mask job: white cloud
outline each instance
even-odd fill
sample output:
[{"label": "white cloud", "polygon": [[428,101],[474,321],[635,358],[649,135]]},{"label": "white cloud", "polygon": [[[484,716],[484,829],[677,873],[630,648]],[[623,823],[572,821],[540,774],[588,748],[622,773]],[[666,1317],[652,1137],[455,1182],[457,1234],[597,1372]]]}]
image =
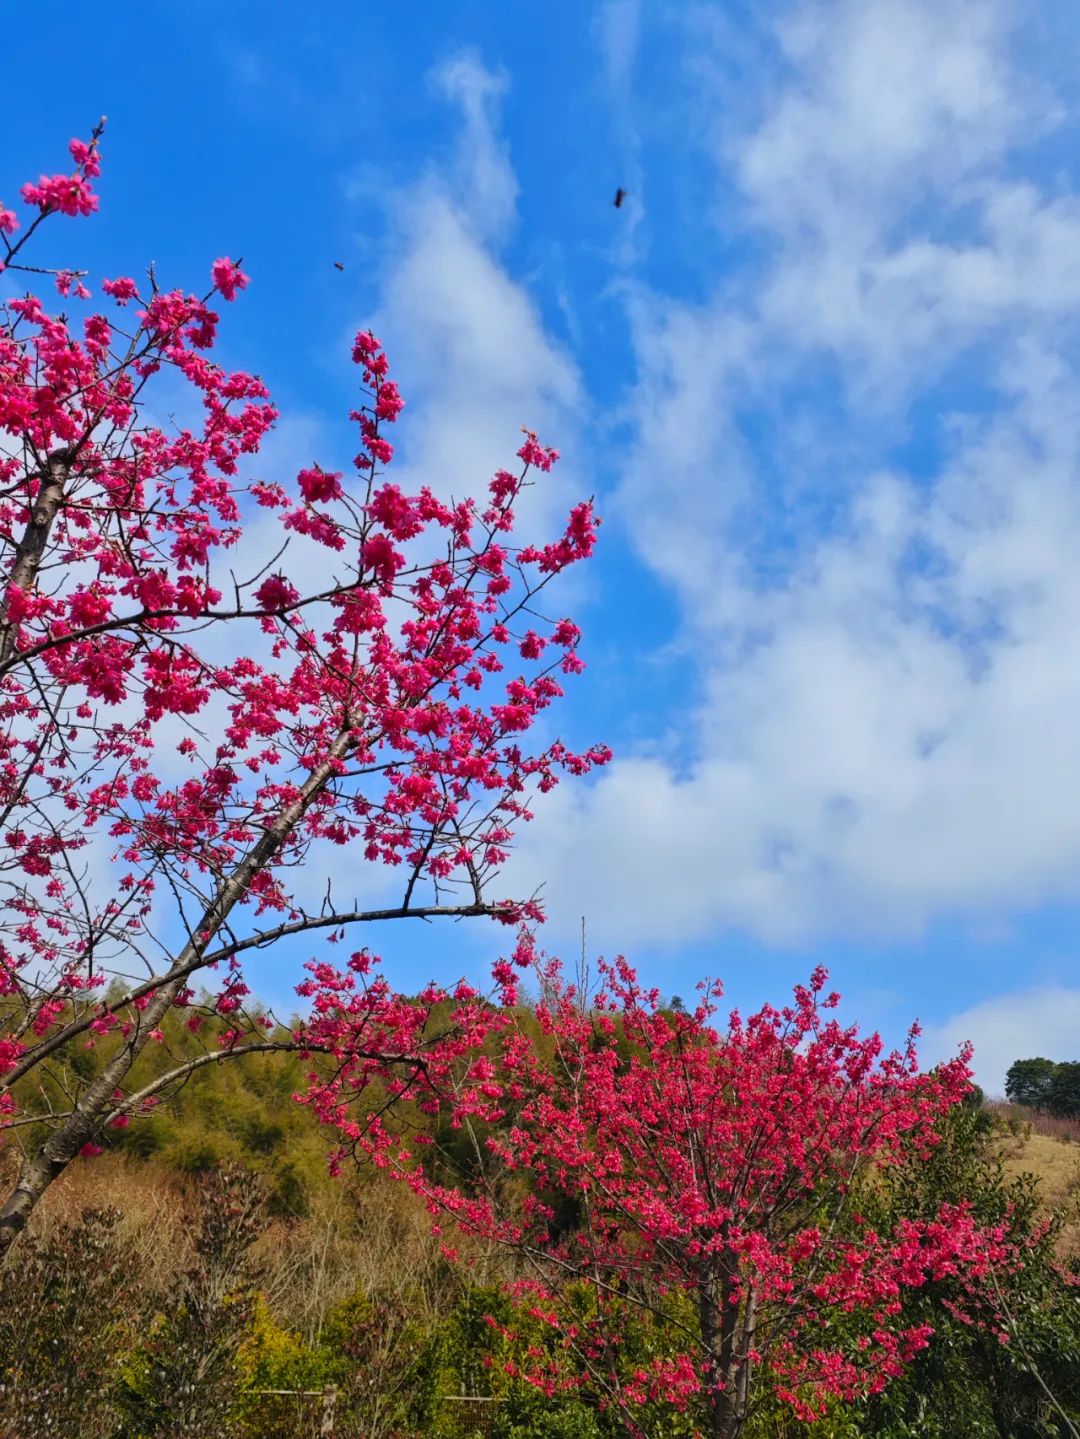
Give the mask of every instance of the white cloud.
[{"label": "white cloud", "polygon": [[1042,1057],[1061,1062],[1076,1059],[1080,1050],[1076,1037],[1080,1034],[1080,990],[1056,986],[1045,986],[998,997],[977,1004],[937,1026],[927,1028],[919,1052],[928,1065],[955,1054],[961,1044],[970,1040],[975,1046],[973,1065],[977,1081],[990,1096],[1003,1096],[1005,1073],[1017,1058]]},{"label": "white cloud", "polygon": [[523,423],[552,435],[570,424],[579,393],[575,368],[550,339],[532,302],[492,253],[475,239],[459,212],[444,194],[424,192],[409,199],[404,245],[387,278],[377,319],[409,397],[417,395],[401,423],[407,444],[406,462],[409,475],[442,493],[473,494],[499,466],[511,466]]},{"label": "white cloud", "polygon": [[595,25],[609,86],[619,97],[625,97],[630,87],[641,40],[642,0],[606,0],[598,12]]},{"label": "white cloud", "polygon": [[462,52],[447,60],[432,73],[432,81],[443,94],[459,106],[462,122],[450,183],[456,192],[459,215],[466,216],[481,234],[496,237],[504,233],[514,222],[518,185],[507,150],[498,130],[498,101],[508,88],[504,73],[490,70],[472,52]]},{"label": "white cloud", "polygon": [[[393,200],[394,227],[386,260],[375,327],[385,344],[409,405],[400,426],[404,449],[394,477],[406,488],[425,483],[441,495],[479,493],[498,467],[512,468],[522,425],[567,443],[577,431],[581,389],[576,367],[548,332],[538,308],[501,257],[501,245],[514,224],[517,180],[499,132],[497,103],[506,82],[468,54],[455,57],[435,73],[434,82],[461,109],[462,125],[456,149],[446,168],[435,169]],[[572,491],[566,465],[530,493],[520,512],[527,527],[553,523]]]},{"label": "white cloud", "polygon": [[[1080,198],[1037,174],[1014,178],[1033,125],[1060,116],[1011,60],[1012,8],[963,0],[845,0],[800,5],[778,31],[786,68],[755,127],[724,149],[745,205],[733,222],[757,225],[768,260],[736,301],[730,279],[699,307],[639,292],[632,309],[639,365],[636,442],[623,476],[617,509],[644,562],[675,588],[684,606],[683,642],[699,657],[700,685],[683,710],[693,761],[625,755],[590,789],[563,792],[538,821],[519,860],[522,877],[546,876],[555,925],[569,933],[584,911],[600,943],[678,943],[733,924],[774,943],[844,930],[903,935],[947,913],[989,914],[1080,892],[1080,570],[1080,447],[1075,415],[1080,366],[1067,334],[1080,303]],[[890,457],[914,400],[933,407],[942,375],[951,381],[931,459],[909,474]],[[835,375],[826,421],[805,425],[799,387]],[[743,427],[752,415],[781,479],[770,484]],[[790,507],[824,493],[833,511],[825,530]],[[789,528],[781,559],[768,550],[779,523]]]},{"label": "white cloud", "polygon": [[776,27],[776,38],[787,67],[781,90],[757,131],[739,142],[732,157],[743,189],[756,213],[784,236],[832,235],[839,230],[876,234],[882,220],[894,221],[914,196],[934,185],[956,182],[998,154],[1024,114],[1007,70],[1008,6],[988,0],[950,0],[942,5],[923,0],[839,0],[794,7]]},{"label": "white cloud", "polygon": [[1080,211],[1073,196],[1061,201],[1004,178],[1004,162],[1062,117],[1045,88],[1018,73],[1009,56],[1017,30],[1015,7],[1004,0],[832,0],[794,7],[775,32],[786,65],[761,122],[749,132],[717,124],[717,148],[742,193],[748,220],[780,258],[754,300],[764,327],[790,344],[824,348],[864,385],[885,381],[905,392],[978,331],[1013,310],[1060,311],[1078,304]]}]

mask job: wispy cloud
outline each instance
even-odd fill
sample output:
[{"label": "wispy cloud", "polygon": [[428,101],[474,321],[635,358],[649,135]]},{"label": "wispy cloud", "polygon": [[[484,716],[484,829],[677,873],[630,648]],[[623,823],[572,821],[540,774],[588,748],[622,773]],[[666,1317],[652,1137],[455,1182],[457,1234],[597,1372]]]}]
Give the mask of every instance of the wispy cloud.
[{"label": "wispy cloud", "polygon": [[506,145],[499,130],[499,104],[509,85],[505,73],[487,68],[476,54],[465,50],[446,60],[431,73],[432,85],[459,108],[461,123],[453,159],[442,181],[455,202],[458,214],[467,218],[483,237],[501,238],[515,220],[518,185]]},{"label": "wispy cloud", "polygon": [[[683,641],[699,658],[700,686],[684,703],[693,763],[625,756],[590,790],[559,795],[522,858],[523,871],[549,875],[553,912],[568,928],[586,911],[602,942],[676,943],[732,925],[779,943],[842,930],[904,935],[949,912],[986,913],[1080,892],[1080,646],[1075,621],[1080,603],[1080,444],[1074,416],[1080,359],[1069,332],[1080,303],[1080,197],[1030,155],[1035,116],[1075,134],[1078,117],[1050,102],[1020,63],[1012,6],[963,0],[840,0],[792,6],[774,32],[778,65],[763,72],[753,126],[714,140],[713,159],[741,207],[731,222],[760,237],[753,263],[701,305],[639,291],[632,310],[638,358],[637,433],[618,496],[621,518],[643,562],[677,590],[684,608]],[[696,114],[697,132],[719,136],[721,115]],[[697,103],[719,109],[724,94],[704,93]]]},{"label": "wispy cloud", "polygon": [[1080,990],[1056,986],[1047,986],[1020,991],[977,1003],[940,1025],[927,1029],[921,1045],[921,1056],[927,1065],[955,1054],[960,1044],[969,1041],[975,1046],[974,1067],[977,1081],[990,1096],[1003,1096],[1006,1071],[1019,1058],[1042,1057],[1058,1061],[1076,1059],[1076,1037],[1080,1029]]},{"label": "wispy cloud", "polygon": [[641,157],[642,145],[635,94],[635,75],[643,39],[644,19],[643,0],[606,0],[596,13],[593,29],[603,68],[608,114],[621,168],[614,181],[626,191],[623,219],[618,231],[617,260],[623,268],[631,267],[641,255],[640,229],[645,217],[645,173]]},{"label": "wispy cloud", "polygon": [[595,27],[610,89],[625,103],[629,103],[631,86],[641,38],[642,0],[606,0],[597,13]]},{"label": "wispy cloud", "polygon": [[[577,430],[580,383],[576,366],[550,334],[524,283],[509,270],[502,248],[516,220],[517,179],[499,128],[498,103],[506,81],[470,54],[460,54],[437,68],[432,83],[459,111],[461,127],[445,163],[433,164],[420,180],[391,197],[392,223],[385,251],[376,324],[411,404],[403,424],[403,463],[397,468],[399,484],[423,483],[459,496],[480,491],[496,469],[512,460],[523,424],[566,440]],[[567,482],[558,476],[530,496],[531,522],[546,524],[565,498]]]}]

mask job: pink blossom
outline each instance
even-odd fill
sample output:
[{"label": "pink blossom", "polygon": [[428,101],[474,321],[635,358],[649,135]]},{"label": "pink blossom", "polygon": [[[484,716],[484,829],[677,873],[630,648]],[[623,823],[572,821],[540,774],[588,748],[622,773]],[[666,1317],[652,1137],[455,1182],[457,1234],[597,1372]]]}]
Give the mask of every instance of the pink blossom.
[{"label": "pink blossom", "polygon": [[138,291],[135,283],[131,278],[121,277],[114,280],[104,279],[101,283],[102,291],[117,300],[118,303],[125,303],[130,300],[137,297]]},{"label": "pink blossom", "polygon": [[[246,964],[258,964],[279,934],[300,935],[312,958],[298,986],[308,1004],[302,1040],[330,1062],[314,1067],[299,1096],[341,1138],[332,1165],[363,1135],[378,1163],[396,1163],[403,1145],[364,1105],[367,1088],[430,1108],[502,1023],[498,1010],[472,986],[438,986],[406,1001],[379,972],[377,959],[350,942],[338,967],[319,946],[353,940],[352,919],[328,927],[296,872],[335,845],[363,891],[385,867],[413,906],[431,892],[469,896],[457,909],[513,926],[542,920],[538,900],[489,898],[487,888],[539,794],[606,761],[608,751],[534,740],[538,718],[559,698],[547,625],[533,618],[550,575],[586,556],[596,528],[589,511],[521,546],[514,507],[521,482],[497,483],[482,505],[375,478],[395,455],[387,434],[405,407],[380,341],[364,330],[352,346],[361,394],[349,416],[360,434],[340,456],[301,470],[294,488],[257,476],[254,458],[278,415],[257,375],[225,369],[215,353],[221,321],[206,296],[122,276],[100,281],[100,294],[130,308],[118,323],[90,308],[73,321],[41,295],[13,295],[0,322],[0,423],[12,441],[0,460],[0,533],[13,554],[32,510],[55,482],[39,571],[0,586],[0,804],[11,893],[0,919],[0,992],[20,1039],[0,1038],[0,1069],[25,1075],[27,1095],[67,1029],[73,1048],[105,1040],[122,1084],[149,1044],[164,1044],[173,1008],[192,1032],[228,1014],[223,1053],[264,1043],[269,1017],[251,1012]],[[93,210],[100,156],[97,136],[70,146],[75,171],[24,188],[43,221]],[[188,970],[169,978],[168,960],[131,994],[130,955],[153,956],[161,933],[187,937]],[[150,1101],[128,1116],[123,1091],[86,1100],[90,1125],[137,1123]],[[214,292],[231,301],[248,280],[228,257],[211,265]],[[492,996],[511,1002],[525,939],[493,975]],[[50,254],[47,270],[70,297],[86,297],[80,270]],[[477,1103],[498,1104],[499,1075],[477,1067]],[[50,1126],[75,1148],[84,1131],[59,1112]],[[525,468],[547,469],[555,454],[530,443]],[[308,568],[298,536],[319,545],[329,563]],[[355,449],[360,480],[347,487],[342,460]],[[55,457],[46,475],[13,456]],[[570,655],[578,635],[563,625],[558,643]],[[20,1112],[5,1090],[0,1123]],[[257,937],[249,950],[227,948],[237,935]],[[0,210],[0,233],[12,234],[10,212]]]},{"label": "pink blossom", "polygon": [[342,496],[341,474],[322,470],[317,467],[303,470],[298,474],[298,484],[305,499],[310,503],[327,503],[338,499]]},{"label": "pink blossom", "polygon": [[272,612],[284,610],[294,605],[300,597],[299,591],[282,575],[278,574],[265,579],[255,592],[255,599],[263,610]]},{"label": "pink blossom", "polygon": [[226,257],[216,259],[211,268],[211,274],[214,286],[226,301],[233,301],[237,291],[246,288],[250,278],[240,270],[239,266]]}]

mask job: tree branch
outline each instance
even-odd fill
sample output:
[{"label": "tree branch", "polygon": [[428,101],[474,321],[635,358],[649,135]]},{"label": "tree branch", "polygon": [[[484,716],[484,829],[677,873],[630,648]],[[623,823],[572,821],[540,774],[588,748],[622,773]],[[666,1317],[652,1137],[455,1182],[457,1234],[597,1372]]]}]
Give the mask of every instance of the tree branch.
[{"label": "tree branch", "polygon": [[6,1073],[0,1083],[0,1090],[9,1088],[71,1039],[86,1031],[95,1020],[104,1014],[115,1013],[137,1000],[179,980],[241,952],[264,947],[285,938],[310,931],[351,924],[408,918],[426,919],[497,916],[506,905],[474,903],[455,906],[396,907],[303,918],[225,945],[209,953],[198,955],[137,986],[110,1004],[93,1008],[77,1020],[73,1020],[29,1051],[24,1058]]}]

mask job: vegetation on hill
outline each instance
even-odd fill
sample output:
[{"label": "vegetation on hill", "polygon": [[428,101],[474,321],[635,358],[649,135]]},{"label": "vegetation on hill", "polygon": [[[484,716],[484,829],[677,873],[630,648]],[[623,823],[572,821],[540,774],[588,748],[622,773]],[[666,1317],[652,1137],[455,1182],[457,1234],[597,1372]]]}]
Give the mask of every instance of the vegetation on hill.
[{"label": "vegetation on hill", "polygon": [[1080,1061],[1055,1062],[1044,1058],[1029,1058],[1015,1061],[1006,1074],[1006,1095],[1012,1102],[1060,1119],[1080,1121]]},{"label": "vegetation on hill", "polygon": [[[408,1187],[380,1171],[352,1169],[336,1180],[326,1172],[327,1132],[292,1097],[303,1076],[299,1057],[281,1053],[200,1070],[145,1119],[109,1132],[104,1154],[80,1162],[52,1191],[22,1250],[0,1272],[0,1433],[26,1439],[47,1434],[63,1439],[307,1439],[323,1425],[339,1439],[494,1436],[498,1439],[604,1439],[631,1432],[586,1365],[574,1386],[549,1396],[528,1377],[555,1331],[512,1297],[516,1260],[500,1247],[472,1239],[433,1234],[431,1216]],[[1003,1278],[1010,1333],[999,1336],[958,1309],[947,1278],[905,1296],[903,1321],[934,1326],[933,1341],[883,1393],[857,1405],[836,1405],[815,1425],[800,1422],[785,1406],[763,1405],[745,1429],[751,1439],[789,1439],[804,1432],[826,1439],[1028,1439],[1071,1434],[1080,1421],[1080,1276],[1067,1222],[1076,1191],[1052,1159],[1075,1163],[1080,1146],[1027,1131],[1016,1115],[962,1105],[951,1112],[930,1161],[914,1158],[862,1196],[866,1217],[881,1228],[935,1212],[942,1203],[966,1198],[984,1223],[1003,1223],[1032,1241],[1023,1270]],[[603,1314],[617,1375],[625,1379],[673,1351],[674,1326],[694,1325],[694,1314],[671,1295],[668,1319],[616,1300]],[[635,1416],[643,1436],[691,1436],[696,1419],[653,1395]],[[187,1043],[182,1014],[167,1019],[162,1045],[141,1061],[166,1065]],[[462,1161],[436,1119],[413,1114],[435,1137],[444,1178]],[[595,1302],[587,1286],[567,1286],[558,1300],[581,1319]],[[103,1056],[90,1049],[81,1061],[91,1073]]]}]

